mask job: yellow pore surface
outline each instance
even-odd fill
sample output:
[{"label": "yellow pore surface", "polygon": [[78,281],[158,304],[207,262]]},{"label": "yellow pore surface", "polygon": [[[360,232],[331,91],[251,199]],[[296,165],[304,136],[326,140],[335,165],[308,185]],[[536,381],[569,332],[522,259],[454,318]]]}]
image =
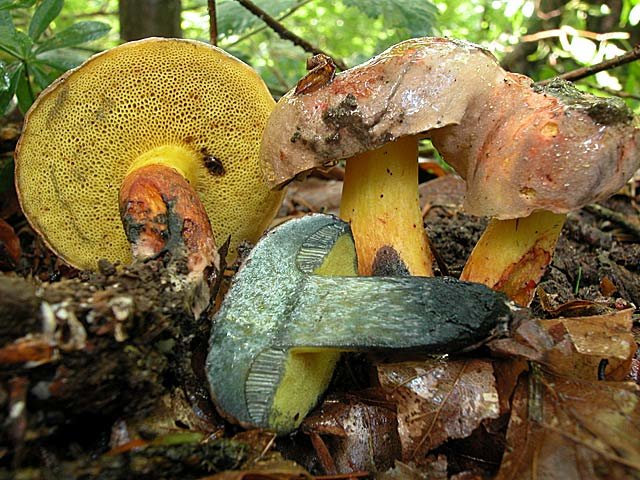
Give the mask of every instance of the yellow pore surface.
[{"label": "yellow pore surface", "polygon": [[82,268],[94,268],[100,258],[130,262],[131,252],[121,224],[118,203],[119,188],[131,165],[147,152],[165,145],[181,147],[192,153],[193,165],[188,166],[188,178],[200,196],[208,213],[218,245],[231,236],[231,255],[242,240],[255,241],[273,218],[281,199],[281,193],[271,193],[263,182],[258,160],[260,138],[274,102],[262,80],[250,67],[215,47],[195,41],[155,38],[125,44],[91,58],[80,67],[68,73],[43,92],[26,117],[24,131],[16,151],[16,185],[25,215],[53,250],[70,264]]}]

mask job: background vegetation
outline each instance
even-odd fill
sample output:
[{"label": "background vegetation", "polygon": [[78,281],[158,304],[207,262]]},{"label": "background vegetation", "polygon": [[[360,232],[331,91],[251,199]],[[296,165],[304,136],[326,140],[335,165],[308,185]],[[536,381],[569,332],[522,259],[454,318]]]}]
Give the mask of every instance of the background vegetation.
[{"label": "background vegetation", "polygon": [[[506,68],[526,74],[538,80],[617,56],[640,42],[640,0],[616,0],[604,2],[595,0],[328,0],[255,0],[257,4],[293,32],[352,67],[397,42],[413,36],[440,35],[464,39],[484,45],[498,57]],[[0,93],[5,99],[17,91],[21,109],[25,109],[39,89],[60,73],[92,53],[114,46],[120,42],[119,29],[119,0],[0,0]],[[309,54],[276,34],[235,0],[217,0],[218,45],[251,65],[259,71],[276,97],[289,90],[304,73],[304,61]],[[584,88],[622,97],[640,114],[640,61],[603,73],[579,82]],[[182,0],[181,24],[183,37],[209,41],[209,20],[206,0]],[[18,54],[5,46],[11,37],[11,27],[20,32]],[[33,12],[43,4],[49,4],[50,11],[36,19]],[[31,82],[12,83],[12,78],[19,74]],[[10,19],[14,26],[7,26]]]}]

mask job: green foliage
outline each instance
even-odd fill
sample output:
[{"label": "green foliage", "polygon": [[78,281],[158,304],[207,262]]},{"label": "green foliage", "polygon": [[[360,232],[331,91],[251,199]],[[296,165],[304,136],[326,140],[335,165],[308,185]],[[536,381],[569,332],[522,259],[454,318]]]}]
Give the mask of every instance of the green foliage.
[{"label": "green foliage", "polygon": [[[92,21],[86,21],[75,23],[63,30],[53,33],[48,31],[51,24],[60,13],[64,5],[64,0],[20,1],[0,0],[0,114],[4,113],[15,95],[20,111],[25,113],[33,102],[38,92],[45,88],[63,72],[77,65],[84,57],[65,50],[102,37],[109,31],[110,27],[104,23]],[[19,16],[21,9],[32,9],[30,20],[25,29],[17,28],[14,18]]]},{"label": "green foliage", "polygon": [[388,28],[396,28],[408,38],[433,34],[431,26],[434,25],[438,12],[436,7],[428,1],[418,2],[414,0],[370,0],[366,2],[359,0],[344,0],[345,6],[360,9],[361,12],[370,18],[376,19],[383,18]]}]

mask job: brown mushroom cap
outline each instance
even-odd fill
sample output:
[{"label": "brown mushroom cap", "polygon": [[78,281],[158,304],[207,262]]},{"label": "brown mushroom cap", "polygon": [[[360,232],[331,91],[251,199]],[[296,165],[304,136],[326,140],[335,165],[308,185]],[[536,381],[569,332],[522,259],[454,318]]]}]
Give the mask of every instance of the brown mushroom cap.
[{"label": "brown mushroom cap", "polygon": [[121,223],[118,207],[118,189],[134,161],[144,154],[161,146],[177,147],[183,156],[180,168],[202,199],[219,245],[231,234],[231,253],[242,240],[255,241],[270,222],[281,200],[281,194],[269,192],[261,177],[258,154],[261,135],[274,102],[262,80],[250,67],[215,47],[196,41],[152,38],[125,44],[95,56],[76,69],[67,73],[42,93],[27,115],[23,134],[16,150],[16,184],[22,207],[28,219],[54,251],[71,264],[83,268],[95,268],[99,259],[130,261],[131,251]]},{"label": "brown mushroom cap", "polygon": [[495,58],[485,50],[470,43],[439,38],[420,38],[406,41],[392,47],[366,63],[338,74],[331,82],[307,93],[297,94],[292,90],[280,99],[268,122],[261,148],[261,157],[266,178],[272,187],[283,185],[299,174],[329,163],[380,147],[390,141],[404,136],[420,134],[433,129],[460,122],[471,99],[492,88],[504,80],[504,72],[497,65]]},{"label": "brown mushroom cap", "polygon": [[638,169],[640,133],[629,110],[623,103],[568,91],[570,87],[534,89],[532,79],[504,71],[491,54],[474,44],[439,38],[421,38],[402,42],[364,64],[337,75],[334,80],[307,93],[288,92],[278,103],[268,122],[261,148],[261,158],[266,178],[272,187],[283,185],[297,175],[317,167],[373,149],[402,136],[421,134],[429,135],[442,155],[467,181],[466,210],[472,214],[495,216],[501,219],[523,217],[540,208],[561,214],[613,193]]},{"label": "brown mushroom cap", "polygon": [[556,81],[545,87],[531,89],[531,79],[520,75],[507,74],[505,81],[485,97],[475,99],[470,103],[460,124],[432,132],[433,143],[445,160],[453,166],[468,183],[463,207],[468,213],[505,219],[526,217],[537,209],[563,214],[609,196],[618,191],[640,166],[640,131],[629,108],[619,99],[606,99],[581,92],[568,82]]}]

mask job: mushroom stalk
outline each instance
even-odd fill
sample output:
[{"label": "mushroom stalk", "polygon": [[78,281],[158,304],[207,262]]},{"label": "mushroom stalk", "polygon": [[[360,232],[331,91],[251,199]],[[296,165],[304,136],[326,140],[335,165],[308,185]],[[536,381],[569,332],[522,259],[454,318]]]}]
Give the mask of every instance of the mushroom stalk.
[{"label": "mushroom stalk", "polygon": [[287,222],[269,233],[256,245],[238,273],[214,320],[207,369],[212,396],[223,413],[241,424],[259,426],[284,434],[297,427],[327,387],[340,352],[419,349],[426,353],[455,352],[481,344],[506,329],[516,310],[504,295],[492,291],[485,286],[446,278],[405,277],[356,277],[357,265],[353,239],[346,223],[328,215],[314,215]]},{"label": "mushroom stalk", "polygon": [[482,283],[497,291],[503,292],[516,303],[527,307],[532,301],[536,287],[552,259],[556,244],[566,218],[566,214],[557,214],[547,211],[537,211],[526,217],[506,220],[492,220],[476,245],[466,263],[460,278],[467,281]]},{"label": "mushroom stalk", "polygon": [[432,256],[422,219],[417,190],[418,180],[418,144],[415,136],[409,136],[386,144],[380,148],[359,154],[347,160],[340,212],[340,216],[351,225],[359,261],[359,274],[364,275],[409,275],[432,276]]},{"label": "mushroom stalk", "polygon": [[135,169],[126,176],[121,186],[119,196],[120,213],[126,235],[131,245],[134,258],[141,260],[151,258],[166,251],[170,252],[175,260],[186,257],[189,273],[189,279],[195,287],[194,315],[199,316],[209,303],[209,295],[206,287],[208,274],[219,270],[219,259],[211,226],[204,207],[198,195],[189,182],[178,170],[162,163],[145,165]]}]

